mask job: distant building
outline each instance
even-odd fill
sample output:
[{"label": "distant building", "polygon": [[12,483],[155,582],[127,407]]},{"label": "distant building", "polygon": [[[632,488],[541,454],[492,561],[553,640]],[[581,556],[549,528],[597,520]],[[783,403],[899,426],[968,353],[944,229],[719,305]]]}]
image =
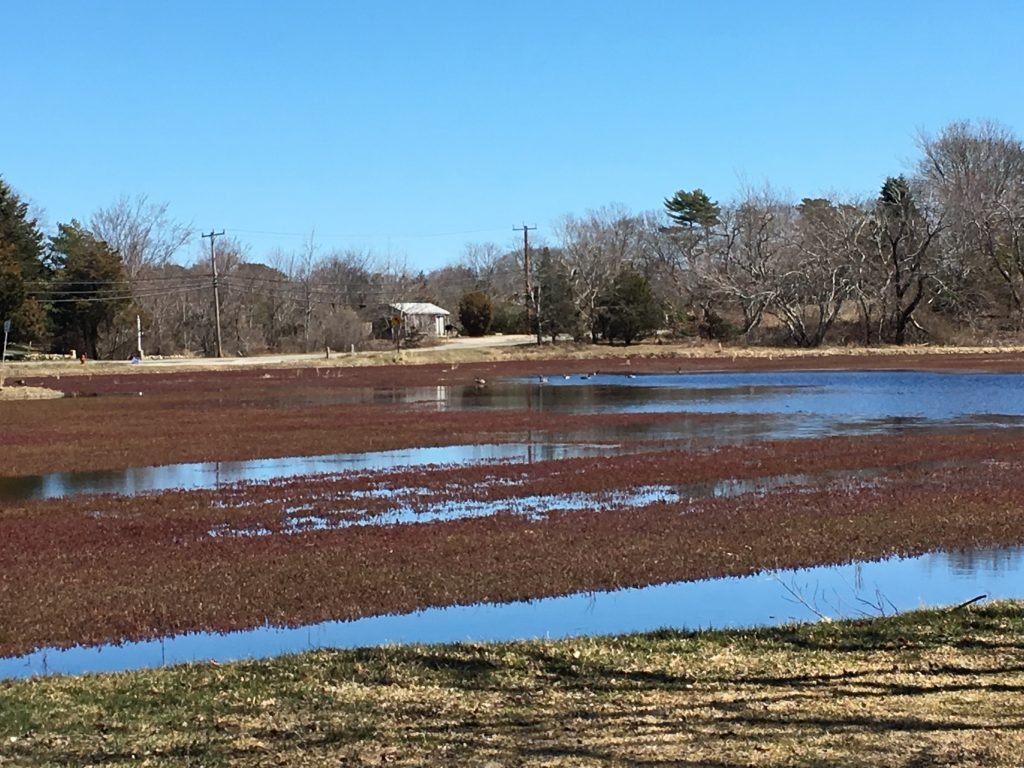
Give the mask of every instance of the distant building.
[{"label": "distant building", "polygon": [[450,312],[434,304],[426,302],[396,302],[388,306],[391,327],[399,327],[403,336],[416,335],[421,334],[428,337],[442,337],[446,335],[446,329],[450,324]]}]

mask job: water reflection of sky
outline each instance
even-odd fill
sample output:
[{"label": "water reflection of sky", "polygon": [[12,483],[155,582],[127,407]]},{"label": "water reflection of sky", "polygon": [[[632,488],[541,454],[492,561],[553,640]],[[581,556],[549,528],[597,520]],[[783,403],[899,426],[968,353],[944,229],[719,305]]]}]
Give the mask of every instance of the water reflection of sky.
[{"label": "water reflection of sky", "polygon": [[607,454],[609,445],[563,444],[544,441],[536,443],[485,444],[401,449],[392,451],[213,462],[200,462],[116,470],[56,473],[34,476],[0,478],[0,500],[13,501],[62,497],[94,493],[134,494],[153,491],[212,488],[235,482],[261,482],[310,474],[334,473],[447,464],[502,461],[525,462]]},{"label": "water reflection of sky", "polygon": [[[631,450],[630,442],[643,439],[726,444],[759,440],[846,434],[883,433],[957,425],[984,426],[1014,426],[1024,423],[1024,375],[897,372],[806,371],[769,373],[643,374],[552,375],[519,381],[495,382],[481,389],[472,386],[389,389],[377,394],[396,401],[439,410],[501,409],[514,408],[563,413],[673,413],[682,417],[640,425],[582,425],[574,431],[534,433],[529,442],[506,445],[461,445],[369,453],[182,464],[99,472],[60,473],[40,476],[0,478],[0,502],[88,493],[134,493],[182,488],[212,488],[228,482],[259,481],[317,473],[501,460],[535,461]],[[720,419],[686,419],[685,414],[734,414]],[[598,441],[612,444],[601,447],[590,444]]]},{"label": "water reflection of sky", "polygon": [[[691,411],[698,413],[727,413],[798,414],[814,417],[829,417],[849,422],[899,418],[935,421],[989,415],[1024,417],[1024,376],[1017,374],[978,374],[901,371],[803,371],[764,373],[653,374],[647,375],[598,374],[589,378],[549,376],[542,384],[538,379],[520,382],[520,386],[532,384],[537,407],[554,410],[580,410],[595,412]],[[547,396],[542,406],[540,396]]]},{"label": "water reflection of sky", "polygon": [[[705,499],[738,497],[742,495],[761,496],[780,488],[815,489],[879,485],[878,470],[855,470],[850,471],[831,471],[812,475],[800,474],[778,475],[749,479],[730,479],[701,483],[645,485],[610,491],[557,494],[521,494],[492,499],[435,499],[427,501],[417,498],[422,489],[377,487],[370,490],[344,494],[347,501],[355,500],[356,505],[338,504],[327,514],[317,513],[315,502],[305,501],[282,508],[280,524],[272,530],[262,525],[250,526],[219,523],[207,531],[210,537],[253,537],[297,535],[311,531],[333,530],[366,525],[412,525],[511,514],[534,520],[542,520],[557,512],[581,512],[597,514],[623,508],[639,508],[661,503],[682,505],[688,510]],[[358,505],[362,500],[369,497],[388,500],[388,506],[371,511]],[[242,506],[250,505],[250,501],[242,500]]]},{"label": "water reflection of sky", "polygon": [[143,642],[66,650],[46,649],[22,657],[0,659],[0,679],[45,674],[76,674],[160,666],[190,661],[265,657],[320,648],[350,648],[396,643],[434,643],[590,636],[646,631],[659,628],[698,629],[742,627],[817,620],[816,614],[794,597],[794,592],[821,613],[833,618],[878,614],[921,607],[959,603],[985,593],[990,599],[1024,597],[1024,548],[953,553],[939,553],[913,558],[781,572],[748,577],[686,582],[505,604],[431,609],[403,615],[374,617],[350,622],[330,622],[290,629],[267,627],[225,634],[199,633]]},{"label": "water reflection of sky", "polygon": [[[369,453],[184,464],[103,472],[64,473],[32,477],[0,478],[0,501],[105,492],[134,493],[182,488],[209,488],[240,481],[264,481],[300,475],[489,461],[526,462],[629,451],[639,439],[729,443],[762,439],[887,432],[965,424],[1001,426],[1024,423],[1024,375],[905,372],[810,372],[771,373],[556,376],[470,387],[395,388],[373,397],[439,410],[523,408],[555,413],[610,413],[735,414],[723,419],[667,419],[644,425],[582,426],[573,432],[535,433],[531,441],[500,445],[463,445]],[[669,627],[688,629],[764,625],[817,618],[793,593],[831,617],[872,613],[871,604],[888,611],[961,602],[977,596],[1024,598],[1024,548],[934,554],[917,558],[632,589],[508,604],[445,608],[289,629],[266,627],[223,635],[203,633],[114,646],[40,651],[21,658],[0,660],[0,678],[151,667],[191,660],[262,657],[323,647],[355,647],[388,643],[481,641],[623,633]]]}]

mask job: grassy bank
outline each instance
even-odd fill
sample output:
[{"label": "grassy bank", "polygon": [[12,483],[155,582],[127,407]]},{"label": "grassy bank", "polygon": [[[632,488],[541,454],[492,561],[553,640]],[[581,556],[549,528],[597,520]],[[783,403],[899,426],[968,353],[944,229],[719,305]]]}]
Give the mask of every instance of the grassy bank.
[{"label": "grassy bank", "polygon": [[895,367],[1019,371],[1024,367],[1024,345],[980,346],[905,345],[901,346],[825,346],[813,348],[754,346],[692,340],[661,343],[650,339],[630,346],[565,342],[536,345],[524,338],[522,344],[494,346],[463,346],[456,340],[419,348],[348,353],[273,354],[223,358],[179,357],[149,358],[137,366],[125,360],[91,360],[85,365],[68,358],[6,362],[5,379],[12,385],[19,380],[114,375],[131,376],[178,372],[261,370],[289,370],[297,368],[342,369],[397,366],[401,368],[431,364],[482,365],[522,362],[526,363],[604,361],[613,366],[628,359],[656,370],[658,361],[671,361],[663,370],[674,370],[674,365],[732,369],[806,367],[848,368],[853,367]]},{"label": "grassy bank", "polygon": [[892,618],[746,631],[696,633],[665,632],[614,638],[504,644],[390,648],[306,654],[258,662],[194,665],[138,673],[0,683],[0,764],[403,765],[907,765],[1019,765],[1024,743],[1024,604],[1000,603],[954,611],[925,611]]}]

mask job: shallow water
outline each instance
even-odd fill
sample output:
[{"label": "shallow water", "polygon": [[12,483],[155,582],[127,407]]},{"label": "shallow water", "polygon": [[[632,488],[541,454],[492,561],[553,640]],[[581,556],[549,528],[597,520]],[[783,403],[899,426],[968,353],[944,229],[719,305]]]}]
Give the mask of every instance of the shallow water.
[{"label": "shallow water", "polygon": [[480,444],[404,449],[367,453],[271,458],[240,461],[200,462],[100,471],[54,473],[43,475],[0,478],[0,501],[20,501],[100,493],[135,494],[176,489],[208,489],[239,482],[261,482],[310,474],[386,469],[404,467],[501,461],[521,462],[601,455],[610,450],[608,445],[538,442],[534,443]]},{"label": "shallow water", "polygon": [[[673,412],[793,415],[840,424],[894,420],[918,420],[923,423],[958,421],[967,419],[1024,420],[1024,374],[937,373],[909,371],[795,371],[791,372],[663,374],[598,373],[588,378],[548,376],[542,383],[539,378],[517,381],[518,386],[532,385],[531,405],[540,410],[605,413]],[[480,391],[461,404],[510,406],[525,396],[498,387]]]},{"label": "shallow water", "polygon": [[526,462],[638,450],[637,440],[730,444],[762,440],[900,432],[959,426],[1024,426],[1024,375],[903,372],[809,372],[632,375],[600,373],[589,376],[555,376],[494,383],[482,388],[444,386],[381,390],[377,397],[443,410],[526,408],[544,412],[595,414],[651,412],[723,415],[721,419],[673,419],[649,425],[584,426],[573,432],[536,432],[527,441],[503,445],[460,445],[368,453],[274,458],[231,462],[203,462],[96,472],[79,472],[0,478],[0,503],[92,493],[128,494],[175,489],[215,488],[224,483],[268,480],[328,472],[503,460]]},{"label": "shallow water", "polygon": [[601,635],[648,631],[660,628],[697,629],[759,626],[819,619],[816,611],[831,618],[886,614],[921,607],[961,603],[984,593],[990,598],[1024,598],[1024,547],[959,553],[938,553],[912,558],[778,572],[747,577],[664,584],[644,588],[580,594],[522,602],[428,609],[405,615],[372,617],[350,622],[329,622],[289,629],[266,627],[231,633],[196,633],[148,641],[88,648],[44,649],[21,657],[0,659],[0,679],[49,674],[76,674],[155,667],[192,661],[260,658],[321,648],[349,648],[401,643],[477,642]]},{"label": "shallow water", "polygon": [[[378,391],[373,397],[443,410],[527,408],[543,412],[594,414],[618,413],[731,414],[721,419],[674,419],[641,426],[585,426],[571,433],[534,433],[529,440],[510,444],[464,445],[368,453],[183,464],[103,472],[65,473],[0,479],[0,502],[108,492],[127,494],[174,489],[212,488],[241,481],[262,482],[301,475],[496,461],[527,462],[643,450],[642,440],[669,440],[680,444],[735,444],[759,440],[846,434],[890,433],[967,425],[999,427],[1024,425],[1024,376],[898,372],[829,372],[645,375],[611,373],[492,383],[485,387],[439,387]],[[202,633],[97,648],[45,649],[20,658],[0,659],[0,678],[139,668],[194,660],[260,657],[324,647],[354,647],[387,643],[475,641],[610,634],[670,627],[685,629],[763,625],[818,618],[805,602],[832,618],[962,602],[983,593],[991,597],[1024,598],[1024,548],[934,554],[915,558],[551,598],[508,604],[431,609],[400,616],[384,616],[289,629],[266,627],[226,634]],[[727,479],[704,487],[653,487],[635,489],[606,503],[645,505],[659,499],[759,493],[757,485]],[[453,502],[426,509],[397,507],[389,518],[368,522],[417,523],[496,513],[492,504]],[[602,499],[585,496],[516,499],[513,511],[532,515],[543,509],[601,508]],[[836,480],[794,475],[760,479],[761,489]],[[335,524],[297,507],[293,515],[296,532]],[[210,535],[261,535],[224,529]]]},{"label": "shallow water", "polygon": [[650,485],[609,492],[581,492],[561,494],[521,495],[483,501],[472,499],[451,499],[424,502],[415,498],[417,489],[385,488],[346,494],[347,499],[357,501],[368,497],[383,498],[393,503],[389,509],[372,513],[365,509],[340,506],[336,509],[345,516],[314,514],[315,504],[307,502],[282,510],[282,525],[273,531],[265,527],[239,527],[228,524],[217,525],[207,533],[212,537],[255,537],[277,535],[295,535],[313,531],[333,530],[366,525],[401,525],[424,524],[507,514],[538,520],[557,512],[588,512],[594,514],[624,508],[640,508],[658,503],[677,504],[681,502],[695,504],[704,499],[737,497],[742,495],[761,496],[780,488],[794,487],[819,490],[829,487],[865,487],[879,475],[875,470],[827,471],[817,475],[798,474],[675,485]]}]

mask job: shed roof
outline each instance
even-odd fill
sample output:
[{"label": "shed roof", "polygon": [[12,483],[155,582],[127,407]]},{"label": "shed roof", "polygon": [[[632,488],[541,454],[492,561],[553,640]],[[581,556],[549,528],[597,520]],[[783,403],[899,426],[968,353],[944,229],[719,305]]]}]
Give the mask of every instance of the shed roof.
[{"label": "shed roof", "polygon": [[450,312],[434,304],[427,302],[398,302],[390,305],[393,308],[404,314],[413,315],[435,315],[450,316]]}]

